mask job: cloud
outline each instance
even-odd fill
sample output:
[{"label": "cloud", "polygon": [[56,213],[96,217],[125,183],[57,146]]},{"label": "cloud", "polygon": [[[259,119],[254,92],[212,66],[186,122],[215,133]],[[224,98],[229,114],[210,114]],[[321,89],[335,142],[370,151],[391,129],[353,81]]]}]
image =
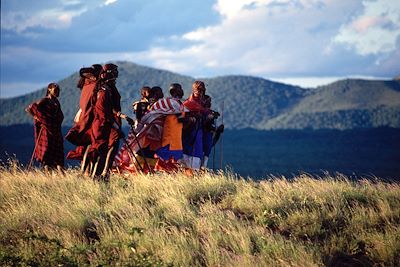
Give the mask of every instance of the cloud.
[{"label": "cloud", "polygon": [[22,0],[2,2],[1,17],[1,84],[14,83],[23,79],[35,83],[63,78],[83,66],[114,60],[126,60],[197,77],[209,77],[228,74],[252,75],[278,79],[316,77],[338,77],[355,75],[391,77],[400,74],[399,2],[387,0],[368,1],[356,0],[343,1],[333,0],[194,0],[154,0],[150,1],[134,0],[43,0],[39,1]]},{"label": "cloud", "polygon": [[[50,51],[91,52],[110,52],[141,51],[159,40],[169,38],[174,35],[180,35],[195,28],[216,22],[218,18],[216,13],[212,12],[213,0],[197,1],[188,2],[184,0],[163,0],[143,1],[139,0],[99,1],[75,1],[73,6],[67,1],[58,1],[49,5],[44,8],[33,8],[33,12],[21,11],[24,9],[10,8],[4,14],[6,18],[2,22],[2,30],[8,30],[8,36],[1,40],[2,46],[13,45],[20,45],[12,41],[24,39],[33,48]],[[36,32],[38,28],[42,29],[41,33]],[[48,14],[48,19],[42,14]]]},{"label": "cloud", "polygon": [[[287,77],[365,75],[391,76],[400,71],[398,66],[391,70],[383,65],[394,59],[400,60],[399,54],[395,53],[397,33],[390,37],[388,32],[395,33],[397,27],[395,22],[397,7],[385,1],[380,1],[366,4],[360,1],[332,1],[304,0],[300,1],[282,0],[262,0],[254,1],[248,0],[236,1],[220,0],[213,6],[223,19],[220,23],[199,28],[181,35],[179,39],[190,42],[186,47],[179,49],[173,49],[169,46],[160,44],[142,52],[140,58],[150,65],[173,70],[196,76],[203,76],[229,74],[248,74],[265,77]],[[375,54],[367,53],[360,53],[363,47],[358,48],[359,53],[349,50],[347,45],[333,40],[342,34],[345,21],[349,21],[348,26],[369,37],[363,39],[369,49],[374,49]],[[385,15],[378,18],[370,16],[377,13],[376,9]],[[355,34],[349,34],[354,41],[362,45]],[[368,42],[368,38],[379,40],[373,47],[373,41]],[[376,31],[376,27],[383,29],[382,33]],[[367,13],[369,17],[362,16]]]},{"label": "cloud", "polygon": [[19,1],[6,1],[2,2],[1,17],[1,28],[14,31],[18,34],[23,34],[23,32],[30,28],[41,27],[49,29],[54,29],[65,28],[70,26],[72,19],[87,11],[87,6],[97,1],[89,0],[84,3],[79,1],[56,0],[52,1],[48,0],[38,1],[33,1],[21,0]]},{"label": "cloud", "polygon": [[103,4],[105,5],[109,5],[114,3],[118,1],[116,0],[105,0],[107,1]]},{"label": "cloud", "polygon": [[[344,4],[334,4],[322,6],[318,1],[237,1],[235,6],[231,7],[228,1],[221,0],[214,7],[224,18],[221,23],[187,32],[181,36],[182,40],[192,41],[191,45],[179,50],[172,50],[167,46],[157,46],[142,54],[143,58],[151,59],[154,66],[165,68],[175,66],[187,66],[185,71],[180,67],[179,70],[199,76],[215,73],[221,74],[242,73],[255,75],[268,76],[293,75],[310,73],[317,74],[327,68],[323,64],[327,56],[323,54],[323,49],[329,44],[331,36],[336,33],[337,27],[345,18],[342,9]],[[358,5],[353,3],[346,6],[352,8]],[[328,11],[332,16],[325,16]],[[320,25],[322,20],[325,25]],[[308,63],[312,59],[312,64]]]},{"label": "cloud", "polygon": [[377,1],[363,1],[364,9],[362,13],[355,17],[348,23],[342,25],[338,35],[334,37],[334,43],[342,44],[350,49],[354,49],[357,54],[364,56],[364,55],[386,53],[392,52],[399,48],[396,44],[397,40],[400,36],[400,2],[388,0],[381,0]]}]

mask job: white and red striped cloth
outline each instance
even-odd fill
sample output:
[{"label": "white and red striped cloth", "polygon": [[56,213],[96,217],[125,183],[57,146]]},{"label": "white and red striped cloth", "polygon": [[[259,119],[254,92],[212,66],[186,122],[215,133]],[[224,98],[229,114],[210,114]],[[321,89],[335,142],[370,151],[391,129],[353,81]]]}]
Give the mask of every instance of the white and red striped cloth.
[{"label": "white and red striped cloth", "polygon": [[177,114],[182,112],[182,103],[177,99],[170,97],[166,97],[168,98],[163,98],[158,100],[157,102],[152,105],[149,111],[149,113],[156,112],[154,113],[171,114]]},{"label": "white and red striped cloth", "polygon": [[135,163],[132,159],[132,152],[137,153],[140,147],[142,148],[146,145],[145,138],[146,136],[148,140],[161,140],[165,115],[178,114],[182,112],[183,108],[182,102],[177,99],[170,97],[159,100],[151,106],[150,110],[143,116],[136,129],[136,139],[135,134],[131,129],[126,140],[117,154],[113,165],[118,167],[123,170],[132,171]]}]

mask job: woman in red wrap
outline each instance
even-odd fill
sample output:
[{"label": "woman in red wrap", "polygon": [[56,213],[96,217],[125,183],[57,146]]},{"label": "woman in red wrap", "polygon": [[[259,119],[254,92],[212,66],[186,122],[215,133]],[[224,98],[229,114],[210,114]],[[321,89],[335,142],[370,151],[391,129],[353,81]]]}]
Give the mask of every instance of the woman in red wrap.
[{"label": "woman in red wrap", "polygon": [[202,141],[203,137],[203,117],[207,110],[203,105],[203,101],[206,89],[204,82],[200,81],[195,81],[192,85],[192,93],[188,99],[182,105],[190,112],[186,112],[182,135],[183,153],[183,157],[181,162],[186,168],[198,170],[201,166],[201,160],[203,156],[203,145]]},{"label": "woman in red wrap", "polygon": [[35,143],[34,156],[46,170],[56,168],[61,171],[64,166],[64,156],[63,137],[61,131],[61,125],[64,118],[58,98],[60,93],[60,88],[58,84],[54,83],[50,83],[47,90],[46,97],[30,105],[26,109],[26,111],[33,116],[35,129]]}]

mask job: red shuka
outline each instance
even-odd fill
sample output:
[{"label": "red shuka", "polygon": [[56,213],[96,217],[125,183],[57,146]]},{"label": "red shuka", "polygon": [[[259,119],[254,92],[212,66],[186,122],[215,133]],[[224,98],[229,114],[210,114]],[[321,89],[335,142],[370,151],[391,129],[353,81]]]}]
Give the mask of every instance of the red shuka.
[{"label": "red shuka", "polygon": [[97,93],[96,98],[96,102],[93,108],[94,117],[93,122],[91,128],[91,145],[92,143],[91,151],[96,151],[100,153],[107,153],[109,140],[114,116],[113,111],[112,95],[109,88],[105,86],[102,86]]},{"label": "red shuka", "polygon": [[48,96],[32,104],[28,108],[35,119],[35,150],[34,155],[37,160],[44,165],[47,165],[51,167],[56,167],[57,165],[64,166],[64,155],[63,138],[61,130],[61,125],[64,118],[59,101],[55,98],[50,99]]}]

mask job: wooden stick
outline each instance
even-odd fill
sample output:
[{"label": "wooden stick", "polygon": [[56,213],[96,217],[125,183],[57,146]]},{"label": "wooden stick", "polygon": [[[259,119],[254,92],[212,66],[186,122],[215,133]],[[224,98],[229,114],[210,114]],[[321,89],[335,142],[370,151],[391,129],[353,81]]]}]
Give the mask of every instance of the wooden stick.
[{"label": "wooden stick", "polygon": [[[220,140],[221,138],[220,143],[220,169],[222,170],[223,154],[223,137],[221,134]],[[224,112],[224,101],[222,101],[221,118],[222,122],[220,123],[223,124]]]},{"label": "wooden stick", "polygon": [[41,126],[39,133],[35,141],[35,144],[34,149],[32,154],[31,159],[28,166],[28,170],[30,170],[32,166],[34,158],[34,157],[37,147],[38,142],[40,139],[41,134],[43,129],[43,126]]}]

